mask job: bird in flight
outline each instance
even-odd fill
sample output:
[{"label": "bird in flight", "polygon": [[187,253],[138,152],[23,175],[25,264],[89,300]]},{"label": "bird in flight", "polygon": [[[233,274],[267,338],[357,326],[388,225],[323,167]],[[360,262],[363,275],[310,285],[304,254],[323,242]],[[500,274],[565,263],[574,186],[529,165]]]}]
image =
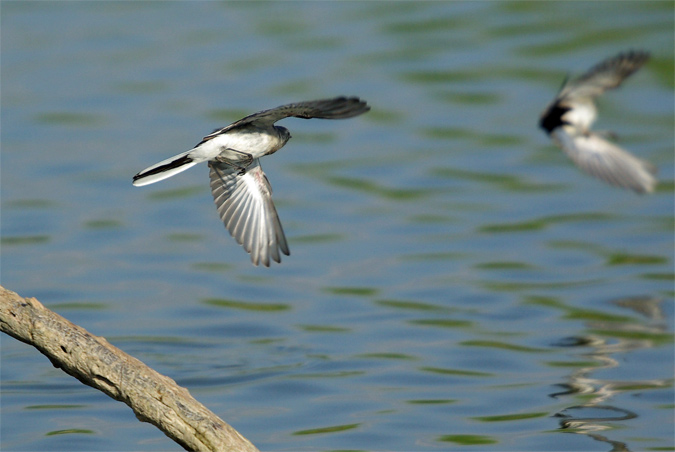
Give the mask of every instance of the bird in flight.
[{"label": "bird in flight", "polygon": [[163,180],[206,160],[210,169],[210,186],[219,215],[225,226],[238,243],[250,254],[254,265],[262,264],[269,267],[271,260],[281,263],[280,252],[288,256],[290,252],[272,197],[271,185],[261,167],[259,158],[277,152],[292,137],[286,128],[274,125],[277,121],[289,117],[306,118],[339,119],[355,117],[370,110],[366,102],[356,97],[342,97],[293,103],[252,114],[206,136],[192,149],[162,161],[143,170],[133,177],[133,186],[143,186]]},{"label": "bird in flight", "polygon": [[579,77],[565,80],[561,89],[554,100],[541,115],[539,124],[549,136],[581,170],[612,185],[631,189],[638,193],[652,193],[656,184],[656,168],[650,163],[636,157],[606,139],[607,133],[591,132],[590,127],[598,114],[593,100],[607,90],[616,88],[629,76],[638,70],[649,58],[649,53],[641,51],[629,51],[617,55],[601,62]]}]

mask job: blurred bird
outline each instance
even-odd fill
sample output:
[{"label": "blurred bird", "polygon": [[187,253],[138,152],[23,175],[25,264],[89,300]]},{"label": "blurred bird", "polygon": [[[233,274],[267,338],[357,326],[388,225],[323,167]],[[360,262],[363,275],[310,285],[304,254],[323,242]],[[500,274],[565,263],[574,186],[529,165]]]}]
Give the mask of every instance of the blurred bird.
[{"label": "blurred bird", "polygon": [[571,80],[566,78],[560,91],[554,100],[541,115],[539,125],[581,170],[610,184],[631,189],[638,193],[652,193],[656,184],[656,168],[650,163],[636,157],[614,144],[606,140],[607,133],[590,132],[590,127],[598,114],[593,100],[606,90],[616,88],[629,76],[639,69],[649,58],[649,53],[641,51],[630,51],[621,53],[598,64],[579,77]]},{"label": "blurred bird", "polygon": [[371,110],[367,103],[356,97],[338,97],[329,99],[292,103],[250,115],[226,127],[216,130],[202,139],[194,148],[146,168],[133,177],[133,185],[140,186],[151,184],[175,175],[201,162],[207,161],[210,169],[210,186],[219,215],[225,226],[238,243],[250,254],[254,265],[261,263],[265,266],[270,266],[270,260],[281,262],[280,252],[290,255],[286,239],[272,199],[272,190],[268,180],[260,165],[259,158],[272,154],[284,146],[291,136],[286,128],[273,125],[278,121],[288,117],[334,119],[350,118]]}]

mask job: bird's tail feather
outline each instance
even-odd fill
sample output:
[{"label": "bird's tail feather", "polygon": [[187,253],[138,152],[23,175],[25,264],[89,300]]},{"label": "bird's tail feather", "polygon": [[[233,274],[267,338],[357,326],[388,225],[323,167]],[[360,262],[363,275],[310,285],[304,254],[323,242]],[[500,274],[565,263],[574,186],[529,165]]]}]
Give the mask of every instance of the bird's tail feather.
[{"label": "bird's tail feather", "polygon": [[162,180],[184,171],[202,161],[193,159],[189,155],[191,150],[162,161],[143,170],[133,177],[133,186],[142,186],[154,183]]}]

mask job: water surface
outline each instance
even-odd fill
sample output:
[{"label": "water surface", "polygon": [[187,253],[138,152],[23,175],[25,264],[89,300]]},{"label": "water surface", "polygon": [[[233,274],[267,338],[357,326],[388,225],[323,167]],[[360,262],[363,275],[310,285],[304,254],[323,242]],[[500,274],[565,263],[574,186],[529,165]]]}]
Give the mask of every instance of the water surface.
[{"label": "water surface", "polygon": [[[3,2],[2,7],[2,285],[40,302],[174,379],[262,450],[598,450],[673,450],[673,18],[671,2],[132,2]],[[132,188],[131,177],[142,168],[189,148],[212,130],[263,108],[340,94],[361,96],[373,106],[367,115],[344,121],[284,119],[294,138],[282,150],[263,161],[292,253],[280,265],[258,269],[224,229],[211,200],[205,164],[151,187]],[[34,349],[2,336],[2,450],[180,450],[152,425],[139,423],[129,409],[58,371]],[[659,166],[661,183],[653,196],[641,196],[608,186],[578,172],[535,125],[567,73],[580,73],[604,58],[631,47],[649,50],[654,56],[646,67],[601,100],[598,128],[617,131],[621,145]]]}]

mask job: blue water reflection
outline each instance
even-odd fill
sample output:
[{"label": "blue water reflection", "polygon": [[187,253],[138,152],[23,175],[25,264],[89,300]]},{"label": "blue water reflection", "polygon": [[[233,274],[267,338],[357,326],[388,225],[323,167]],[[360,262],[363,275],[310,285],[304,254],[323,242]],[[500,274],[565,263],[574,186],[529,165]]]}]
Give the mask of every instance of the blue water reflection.
[{"label": "blue water reflection", "polygon": [[[673,19],[671,2],[620,2],[9,2],[2,3],[2,223],[2,285],[44,304],[176,380],[262,450],[432,450],[442,448],[509,450],[640,450],[673,447],[673,68]],[[131,177],[142,168],[194,145],[204,134],[250,113],[289,102],[341,94],[362,96],[374,109],[356,121],[284,120],[294,137],[280,152],[263,160],[292,253],[279,265],[257,269],[221,226],[211,198],[205,166],[144,189],[131,187]],[[130,410],[61,373],[33,349],[2,336],[2,450],[179,450],[155,428],[137,421]],[[538,118],[567,73],[580,73],[604,58],[633,47],[650,50],[654,58],[621,88],[601,98],[598,128],[617,131],[621,145],[659,166],[661,182],[653,196],[641,196],[607,186],[580,173],[536,126]]]}]

